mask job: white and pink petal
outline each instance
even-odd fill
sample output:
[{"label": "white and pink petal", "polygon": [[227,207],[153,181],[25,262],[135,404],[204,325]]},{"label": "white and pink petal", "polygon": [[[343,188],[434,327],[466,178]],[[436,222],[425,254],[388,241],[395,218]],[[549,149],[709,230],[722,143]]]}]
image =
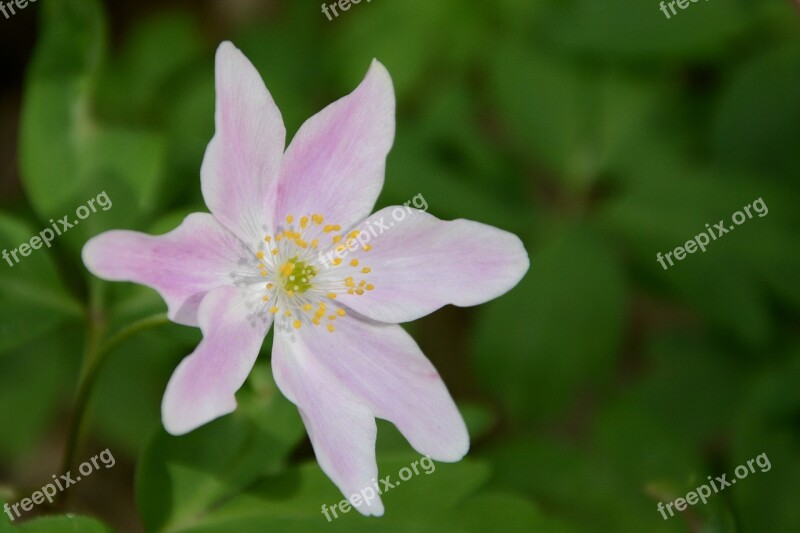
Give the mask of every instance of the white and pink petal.
[{"label": "white and pink petal", "polygon": [[[377,429],[374,417],[370,409],[325,367],[319,363],[300,335],[276,332],[272,355],[273,371],[276,383],[284,395],[297,406],[308,433],[320,467],[349,500],[351,496],[373,488],[378,475],[375,451]],[[362,514],[381,516],[385,510],[378,495],[370,501],[364,501],[355,508]]]},{"label": "white and pink petal", "polygon": [[89,271],[100,278],[112,281],[127,281],[142,284],[157,290],[167,304],[170,319],[178,323],[193,326],[198,326],[197,310],[201,300],[213,288],[234,284],[238,259],[248,254],[244,245],[209,214],[197,213],[188,216],[175,230],[160,236],[153,236],[134,231],[120,230],[109,231],[96,236],[87,242],[82,251],[83,260]]},{"label": "white and pink petal", "polygon": [[365,232],[364,237],[369,236],[369,252],[358,246],[347,256],[347,260],[358,259],[361,265],[370,267],[370,273],[361,277],[375,288],[361,296],[344,294],[340,297],[342,302],[368,317],[382,322],[399,323],[416,320],[448,304],[459,306],[474,306],[499,297],[517,284],[528,270],[529,259],[523,244],[516,235],[482,223],[466,220],[443,221],[423,211],[394,206],[386,208],[374,214],[356,228]]},{"label": "white and pink petal", "polygon": [[224,42],[219,46],[216,57],[216,132],[207,148],[201,169],[202,192],[207,206],[218,220],[245,242],[256,243],[267,233],[271,232],[272,215],[275,205],[279,171],[285,145],[285,128],[280,112],[256,69],[244,55],[231,42]]},{"label": "white and pink petal", "polygon": [[394,140],[395,126],[395,97],[390,75],[381,63],[374,60],[365,78],[352,93],[331,104],[305,122],[288,147],[282,163],[276,214],[278,225],[289,213],[298,216],[320,214],[332,224],[348,227],[369,215],[383,186],[386,158]]},{"label": "white and pink petal", "polygon": [[438,372],[422,352],[411,336],[400,326],[380,323],[349,315],[335,321],[335,330],[332,334],[323,328],[304,328],[299,332],[304,346],[312,353],[318,365],[325,367],[338,382],[367,405],[374,416],[391,421],[418,452],[439,461],[454,462],[462,459],[469,449],[469,436],[464,421]]},{"label": "white and pink petal", "polygon": [[221,287],[208,293],[200,305],[198,315],[203,338],[195,351],[181,362],[170,379],[162,403],[162,420],[167,431],[175,435],[184,434],[219,417],[234,411],[236,407],[235,392],[243,385],[253,366],[267,332],[272,322],[272,314],[262,312],[258,301],[259,295],[247,288]]}]

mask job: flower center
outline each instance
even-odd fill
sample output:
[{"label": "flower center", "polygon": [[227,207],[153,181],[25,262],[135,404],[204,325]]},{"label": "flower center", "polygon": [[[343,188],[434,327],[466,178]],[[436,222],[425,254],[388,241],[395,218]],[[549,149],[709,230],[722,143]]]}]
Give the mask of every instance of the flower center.
[{"label": "flower center", "polygon": [[290,291],[301,294],[307,292],[312,286],[311,281],[316,274],[316,269],[305,261],[299,260],[298,256],[295,256],[280,266],[278,270],[280,276],[284,281],[284,288],[287,292]]},{"label": "flower center", "polygon": [[276,329],[286,330],[299,329],[305,324],[316,326],[324,324],[329,333],[335,331],[334,321],[346,316],[345,308],[336,302],[337,294],[362,295],[375,288],[363,277],[371,273],[371,267],[361,265],[359,258],[345,261],[345,256],[360,249],[368,253],[371,247],[362,236],[367,233],[357,230],[342,235],[340,225],[326,225],[321,214],[300,217],[296,224],[294,215],[287,216],[284,224],[278,227],[276,233],[265,236],[256,253],[258,274],[255,278],[260,283],[265,283],[265,293],[262,298],[263,310],[275,315]]}]

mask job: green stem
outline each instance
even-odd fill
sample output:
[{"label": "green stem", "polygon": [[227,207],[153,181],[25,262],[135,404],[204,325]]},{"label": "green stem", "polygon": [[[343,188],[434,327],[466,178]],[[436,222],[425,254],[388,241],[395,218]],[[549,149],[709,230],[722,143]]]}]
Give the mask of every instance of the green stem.
[{"label": "green stem", "polygon": [[63,458],[62,472],[66,473],[71,470],[80,437],[81,428],[87,406],[99,371],[110,353],[131,336],[146,330],[169,322],[167,315],[163,313],[150,316],[130,324],[121,330],[101,345],[100,340],[102,333],[102,320],[93,315],[90,310],[86,347],[84,358],[84,364],[76,396],[75,403],[67,434],[67,441]]}]

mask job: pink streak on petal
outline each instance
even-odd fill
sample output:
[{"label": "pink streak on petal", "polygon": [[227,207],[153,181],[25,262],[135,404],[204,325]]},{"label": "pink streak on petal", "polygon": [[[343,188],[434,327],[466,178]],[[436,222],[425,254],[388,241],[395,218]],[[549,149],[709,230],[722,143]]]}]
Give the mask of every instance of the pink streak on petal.
[{"label": "pink streak on petal", "polygon": [[[373,488],[373,481],[378,475],[375,453],[375,446],[377,430],[374,418],[370,410],[350,392],[339,384],[336,378],[314,359],[301,339],[301,335],[289,335],[276,332],[272,356],[273,372],[277,385],[285,396],[297,405],[307,430],[320,466],[347,498],[367,488]],[[376,495],[375,499],[356,508],[361,514],[381,516],[384,510],[380,497]]]},{"label": "pink streak on petal", "polygon": [[173,435],[184,434],[214,419],[234,411],[236,407],[235,392],[242,386],[254,364],[272,319],[269,313],[253,315],[252,302],[258,302],[248,290],[234,287],[221,287],[210,292],[201,302],[198,315],[204,338],[194,352],[183,360],[174,372],[166,389],[162,405],[162,418],[166,430]]},{"label": "pink streak on petal", "polygon": [[325,366],[341,384],[368,405],[374,415],[393,422],[417,451],[439,461],[453,462],[462,459],[469,449],[469,437],[464,421],[437,371],[421,351],[413,339],[398,325],[390,325],[364,320],[353,315],[335,321],[336,331],[332,334],[322,328],[311,328],[303,333],[303,340],[319,364]]},{"label": "pink streak on petal", "polygon": [[407,212],[406,207],[385,207],[356,228],[366,228],[373,222],[383,220],[384,225],[395,224],[370,240],[371,251],[365,252],[360,248],[348,255],[348,259],[358,258],[362,265],[368,265],[373,270],[362,278],[376,287],[362,296],[342,295],[340,301],[370,318],[389,323],[409,322],[426,315],[447,304],[462,306],[473,306],[501,296],[517,284],[528,270],[529,260],[525,248],[517,236],[491,226],[467,220],[442,221],[423,211],[413,210],[401,220],[395,220],[392,215],[393,210]]},{"label": "pink streak on petal", "polygon": [[285,128],[279,111],[256,69],[242,53],[229,42],[223,42],[218,49],[216,59],[216,133],[208,146],[201,170],[201,180],[203,195],[207,205],[216,218],[246,243],[259,242],[270,226],[276,198],[277,179],[285,143]]},{"label": "pink streak on petal", "polygon": [[232,284],[231,274],[236,268],[236,261],[243,249],[243,244],[209,214],[196,213],[188,216],[179,227],[169,233],[159,236],[152,236],[132,231],[116,230],[103,233],[88,241],[82,252],[83,260],[90,272],[101,278],[112,281],[129,281],[145,285],[157,290],[168,305],[170,319],[181,324],[197,326],[197,308],[203,296],[213,288]]},{"label": "pink streak on petal", "polygon": [[395,99],[391,78],[383,65],[374,60],[363,82],[349,95],[333,103],[307,121],[300,129],[287,150],[282,164],[276,215],[279,219],[288,214],[299,216],[315,213],[323,214],[328,222],[346,227],[368,216],[383,186],[386,157],[393,143],[395,127]]}]

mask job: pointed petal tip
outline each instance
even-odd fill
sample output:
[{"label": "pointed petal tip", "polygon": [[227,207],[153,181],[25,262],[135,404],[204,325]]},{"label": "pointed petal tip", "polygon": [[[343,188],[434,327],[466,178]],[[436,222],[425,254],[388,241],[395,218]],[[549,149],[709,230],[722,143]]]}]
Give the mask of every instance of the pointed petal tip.
[{"label": "pointed petal tip", "polygon": [[433,460],[446,463],[453,463],[461,461],[468,454],[470,446],[469,439],[467,439],[465,443],[461,443],[457,446],[453,446],[452,450],[440,451],[437,453],[427,455]]},{"label": "pointed petal tip", "polygon": [[226,40],[221,42],[217,48],[216,54],[218,58],[222,54],[226,54],[239,51],[239,49],[234,45],[232,41]]},{"label": "pointed petal tip", "polygon": [[[367,506],[363,504],[367,502],[362,499],[361,504],[357,506],[353,505],[352,507],[356,509],[362,516],[368,516],[383,517],[385,510],[382,501],[379,495],[376,495],[374,499],[369,502]],[[355,493],[355,495],[364,496],[359,493]]]},{"label": "pointed petal tip", "polygon": [[162,423],[166,431],[173,436],[181,436],[187,434],[204,425],[216,419],[234,412],[237,406],[235,398],[229,403],[218,404],[213,411],[207,411],[193,413],[181,408],[174,400],[176,396],[166,393],[162,402]]}]

